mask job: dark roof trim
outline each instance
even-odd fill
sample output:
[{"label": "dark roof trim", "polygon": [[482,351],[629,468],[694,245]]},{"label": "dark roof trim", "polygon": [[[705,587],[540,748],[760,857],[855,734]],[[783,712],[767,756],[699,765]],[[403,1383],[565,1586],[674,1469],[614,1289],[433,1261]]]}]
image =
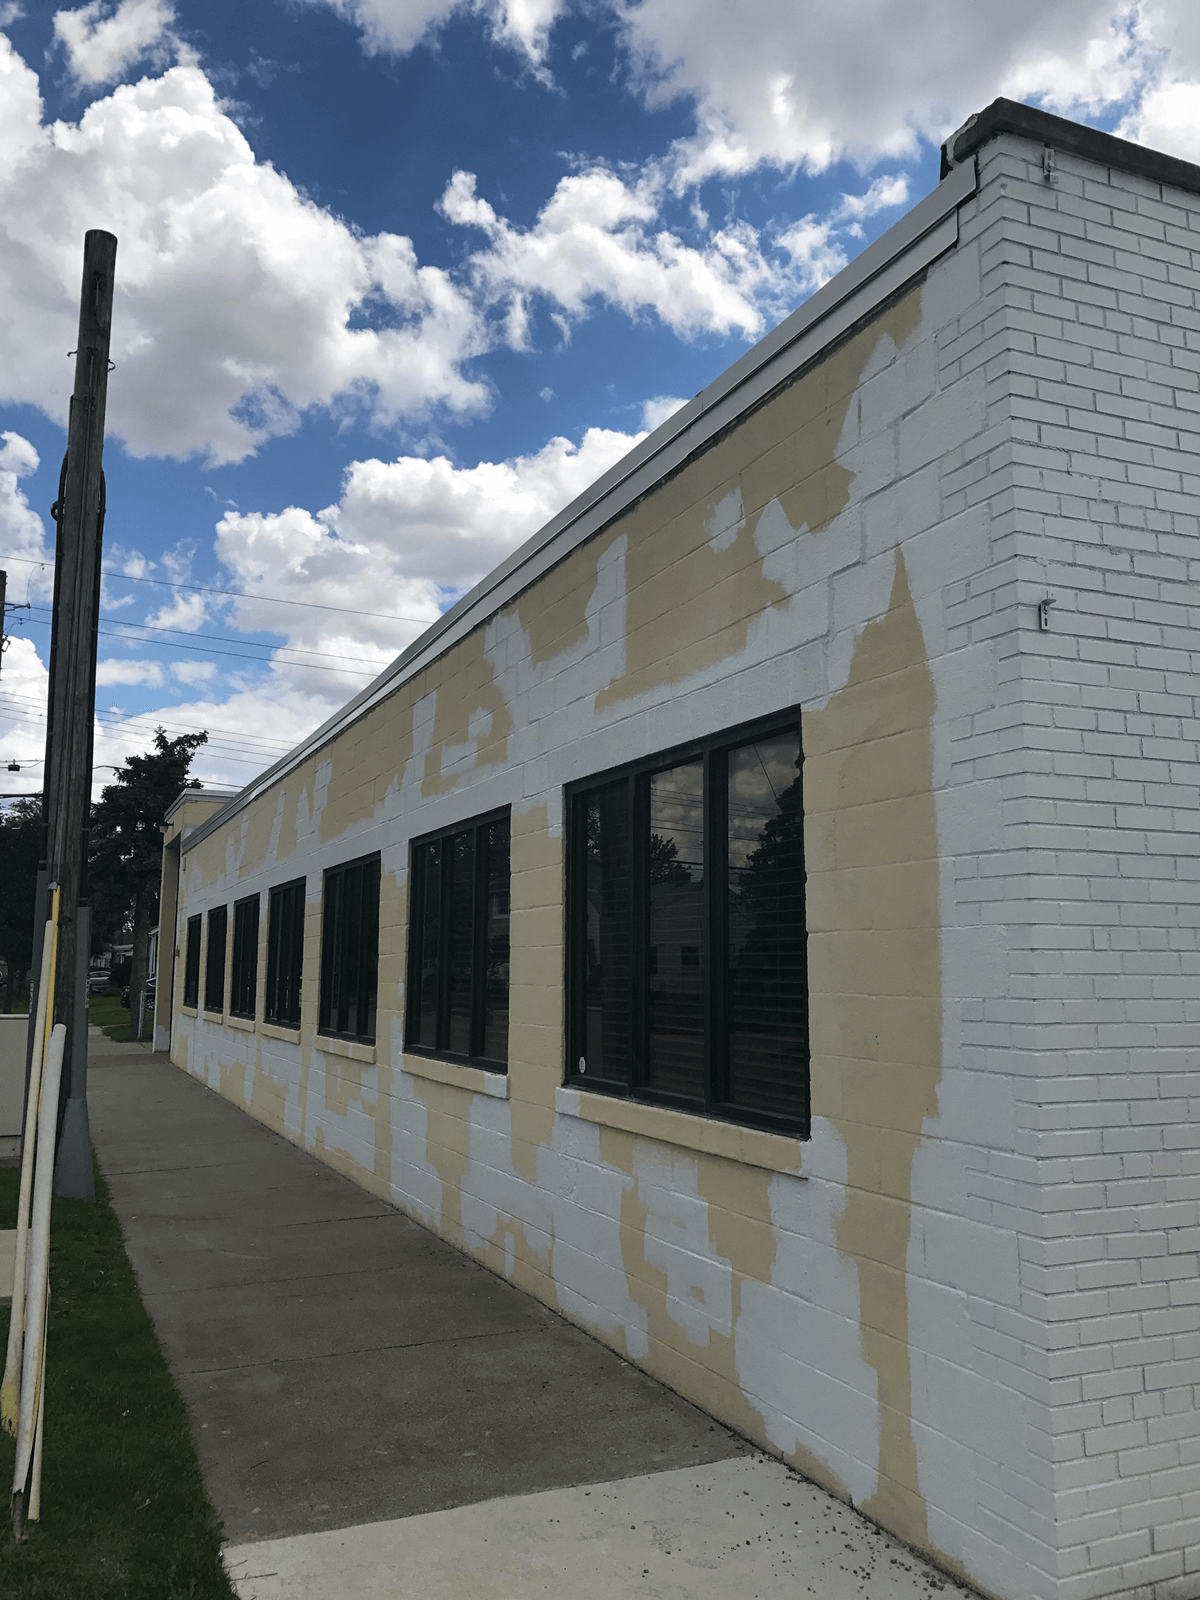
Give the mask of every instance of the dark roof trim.
[{"label": "dark roof trim", "polygon": [[1002,134],[1012,134],[1119,170],[1185,190],[1200,193],[1200,166],[1094,129],[1019,102],[999,97],[955,132],[942,145],[942,178],[991,139]]}]

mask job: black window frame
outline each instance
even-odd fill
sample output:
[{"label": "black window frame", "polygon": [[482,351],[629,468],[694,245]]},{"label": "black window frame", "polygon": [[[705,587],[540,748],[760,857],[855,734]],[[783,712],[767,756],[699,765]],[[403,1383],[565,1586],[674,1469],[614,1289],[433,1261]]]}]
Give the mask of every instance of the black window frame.
[{"label": "black window frame", "polygon": [[[321,962],[318,1025],[318,1035],[368,1044],[376,1042],[381,855],[377,851],[325,870],[323,877]],[[354,988],[357,1028],[347,1029],[331,1026],[335,1006],[342,1007],[343,967],[357,964],[358,972]],[[358,927],[344,917],[345,898],[351,876],[361,875]],[[369,967],[369,981],[362,981]]]},{"label": "black window frame", "polygon": [[183,1005],[194,1010],[199,1010],[200,968],[201,964],[202,916],[198,914],[188,918],[186,928],[183,995]]},{"label": "black window frame", "polygon": [[234,904],[234,926],[229,998],[229,1011],[232,1016],[253,1020],[256,1016],[259,935],[261,916],[261,894],[256,894],[238,899]]},{"label": "black window frame", "polygon": [[[268,941],[266,995],[264,1001],[264,1021],[272,1025],[294,1030],[301,1026],[303,998],[303,951],[306,905],[306,876],[272,887],[268,894]],[[285,999],[291,1001],[284,1010],[280,1004],[281,960],[288,962],[282,978]],[[286,938],[287,950],[281,948]]]},{"label": "black window frame", "polygon": [[[480,815],[462,819],[412,839],[409,846],[409,901],[404,1052],[420,1056],[474,1067],[504,1075],[508,1069],[508,1039],[511,1023],[511,806],[504,806]],[[466,1053],[453,1051],[447,1044],[427,1044],[420,1040],[422,979],[424,953],[426,846],[473,833],[472,938],[472,976],[470,1010],[470,1049]],[[505,981],[505,1052],[503,1057],[485,1055],[487,980],[487,884],[486,851],[480,848],[480,841],[498,821],[507,825],[509,867],[506,915],[509,919],[508,976]],[[439,915],[438,986],[436,1034],[445,1039],[449,1031],[450,961],[451,918]],[[448,851],[441,852],[439,907],[445,906],[451,859]]]},{"label": "black window frame", "polygon": [[[565,1086],[593,1093],[671,1108],[712,1119],[772,1131],[805,1140],[811,1137],[811,1060],[808,957],[807,874],[804,847],[803,771],[804,751],[800,707],[792,707],[582,778],[565,786],[566,859]],[[728,856],[727,778],[729,754],[748,744],[792,733],[798,738],[800,795],[804,1028],[801,1109],[797,1116],[780,1116],[734,1103],[728,1094],[729,1073]],[[703,764],[703,819],[705,859],[700,965],[703,987],[703,1099],[672,1095],[645,1082],[648,1053],[648,1013],[652,955],[648,924],[650,900],[648,807],[649,780],[655,775],[697,760]],[[584,799],[604,787],[623,783],[627,785],[627,821],[630,861],[630,1009],[629,1064],[624,1080],[579,1072],[580,1057],[586,1062],[587,829]]]},{"label": "black window frame", "polygon": [[[225,1002],[226,958],[228,950],[228,907],[223,905],[213,907],[208,910],[205,949],[204,1011],[224,1015]],[[215,968],[213,962],[214,948],[219,955]],[[219,985],[219,991],[214,1002],[214,988]],[[214,929],[219,935],[214,945]]]}]

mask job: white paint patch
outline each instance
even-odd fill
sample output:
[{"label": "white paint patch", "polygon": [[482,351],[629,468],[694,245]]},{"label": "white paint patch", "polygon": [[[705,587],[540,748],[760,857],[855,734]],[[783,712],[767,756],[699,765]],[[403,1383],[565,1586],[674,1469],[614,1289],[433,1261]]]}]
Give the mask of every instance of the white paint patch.
[{"label": "white paint patch", "polygon": [[341,1076],[355,1068],[352,1062],[321,1050],[314,1044],[310,1051],[309,1083],[307,1101],[306,1143],[311,1147],[316,1145],[318,1131],[326,1147],[344,1153],[367,1174],[374,1170],[375,1120],[372,1109],[378,1105],[377,1074],[375,1067],[361,1067],[361,1093],[346,1091],[346,1112],[340,1113],[330,1104],[327,1085],[331,1076]]},{"label": "white paint patch", "polygon": [[319,834],[321,817],[326,805],[333,772],[333,760],[331,755],[318,763],[315,769],[313,814],[311,824],[311,830],[315,838]]},{"label": "white paint patch", "polygon": [[538,1188],[547,1196],[553,1219],[552,1269],[560,1310],[597,1334],[623,1333],[628,1354],[635,1360],[645,1357],[649,1347],[647,1312],[631,1297],[622,1257],[620,1212],[622,1196],[634,1183],[626,1174],[605,1164],[600,1155],[600,1128],[572,1117],[556,1116],[551,1144],[537,1151]]},{"label": "white paint patch", "polygon": [[[876,1371],[863,1359],[859,1326],[860,1300],[856,1266],[838,1252],[834,1231],[836,1212],[844,1200],[844,1187],[810,1176],[801,1182],[780,1174],[770,1184],[771,1216],[778,1234],[771,1283],[743,1280],[735,1341],[737,1379],[748,1401],[762,1417],[769,1441],[785,1455],[800,1449],[823,1463],[842,1481],[857,1504],[870,1498],[878,1484],[879,1426]],[[844,1161],[844,1147],[833,1130],[817,1118],[813,1135],[835,1141]]]},{"label": "white paint patch", "polygon": [[[468,1247],[475,1249],[496,1242],[503,1219],[511,1218],[521,1224],[529,1246],[544,1269],[549,1270],[552,1246],[552,1218],[545,1198],[516,1173],[512,1159],[513,1138],[511,1105],[508,1101],[486,1095],[476,1095],[471,1098],[469,1117],[469,1160],[462,1187],[462,1223]],[[511,1235],[505,1245],[506,1269],[511,1277],[513,1249]]]},{"label": "white paint patch", "polygon": [[415,1080],[403,1070],[401,1017],[397,1016],[392,1020],[392,1064],[388,1100],[391,1140],[390,1198],[398,1205],[410,1211],[419,1220],[434,1228],[440,1223],[443,1202],[441,1177],[427,1159],[428,1113],[415,1088]]},{"label": "white paint patch", "polygon": [[665,1304],[668,1315],[681,1328],[692,1345],[707,1348],[712,1331],[729,1337],[732,1332],[732,1268],[728,1261],[716,1255],[711,1246],[707,1202],[699,1192],[696,1158],[639,1142],[634,1148],[639,1200],[648,1208],[643,1244],[646,1262],[666,1275],[667,1284]]},{"label": "white paint patch", "polygon": [[721,499],[710,514],[705,525],[711,547],[717,553],[731,547],[736,541],[744,525],[744,505],[740,488],[735,488]]}]

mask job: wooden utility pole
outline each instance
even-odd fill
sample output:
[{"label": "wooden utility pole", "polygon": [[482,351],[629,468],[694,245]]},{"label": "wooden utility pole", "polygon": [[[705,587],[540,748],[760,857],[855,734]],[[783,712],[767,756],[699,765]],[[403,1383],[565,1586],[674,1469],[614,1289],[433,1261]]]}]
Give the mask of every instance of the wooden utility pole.
[{"label": "wooden utility pole", "polygon": [[87,1037],[87,978],[90,950],[90,906],[87,900],[87,870],[91,790],[96,657],[104,503],[102,457],[117,238],[107,232],[93,230],[86,233],[74,391],[71,397],[67,447],[54,514],[57,532],[45,781],[46,882],[60,885],[60,921],[53,1018],[67,1027],[54,1193],[75,1198],[94,1199],[86,1093]]}]

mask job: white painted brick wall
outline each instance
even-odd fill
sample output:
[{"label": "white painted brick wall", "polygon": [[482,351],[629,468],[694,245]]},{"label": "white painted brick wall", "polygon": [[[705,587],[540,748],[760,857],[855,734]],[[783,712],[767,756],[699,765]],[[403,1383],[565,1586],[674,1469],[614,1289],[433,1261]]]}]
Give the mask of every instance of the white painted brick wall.
[{"label": "white painted brick wall", "polygon": [[[972,863],[958,884],[965,910],[1003,921],[1010,977],[1003,1007],[983,1002],[962,1012],[964,1050],[981,1068],[1018,1077],[1017,1163],[992,1155],[974,1193],[1008,1212],[1020,1247],[1021,1316],[997,1321],[996,1354],[1029,1371],[1029,1442],[1056,1497],[1056,1517],[1022,1520],[1016,1502],[996,1510],[1045,1545],[1047,1595],[1200,1595],[1200,1357],[1197,1207],[1200,1203],[1200,893],[1200,734],[1193,678],[1200,430],[1200,199],[1061,155],[1048,185],[1037,147],[1004,137],[981,151],[980,247],[1005,306],[997,344],[1011,420],[1011,493],[992,506],[1011,526],[1012,561],[946,595],[953,637],[1010,634],[1019,667],[996,712],[960,719],[953,731],[955,777],[992,773],[1005,789],[1006,849]],[[1036,632],[1036,601],[1053,593],[1050,632]]]}]

